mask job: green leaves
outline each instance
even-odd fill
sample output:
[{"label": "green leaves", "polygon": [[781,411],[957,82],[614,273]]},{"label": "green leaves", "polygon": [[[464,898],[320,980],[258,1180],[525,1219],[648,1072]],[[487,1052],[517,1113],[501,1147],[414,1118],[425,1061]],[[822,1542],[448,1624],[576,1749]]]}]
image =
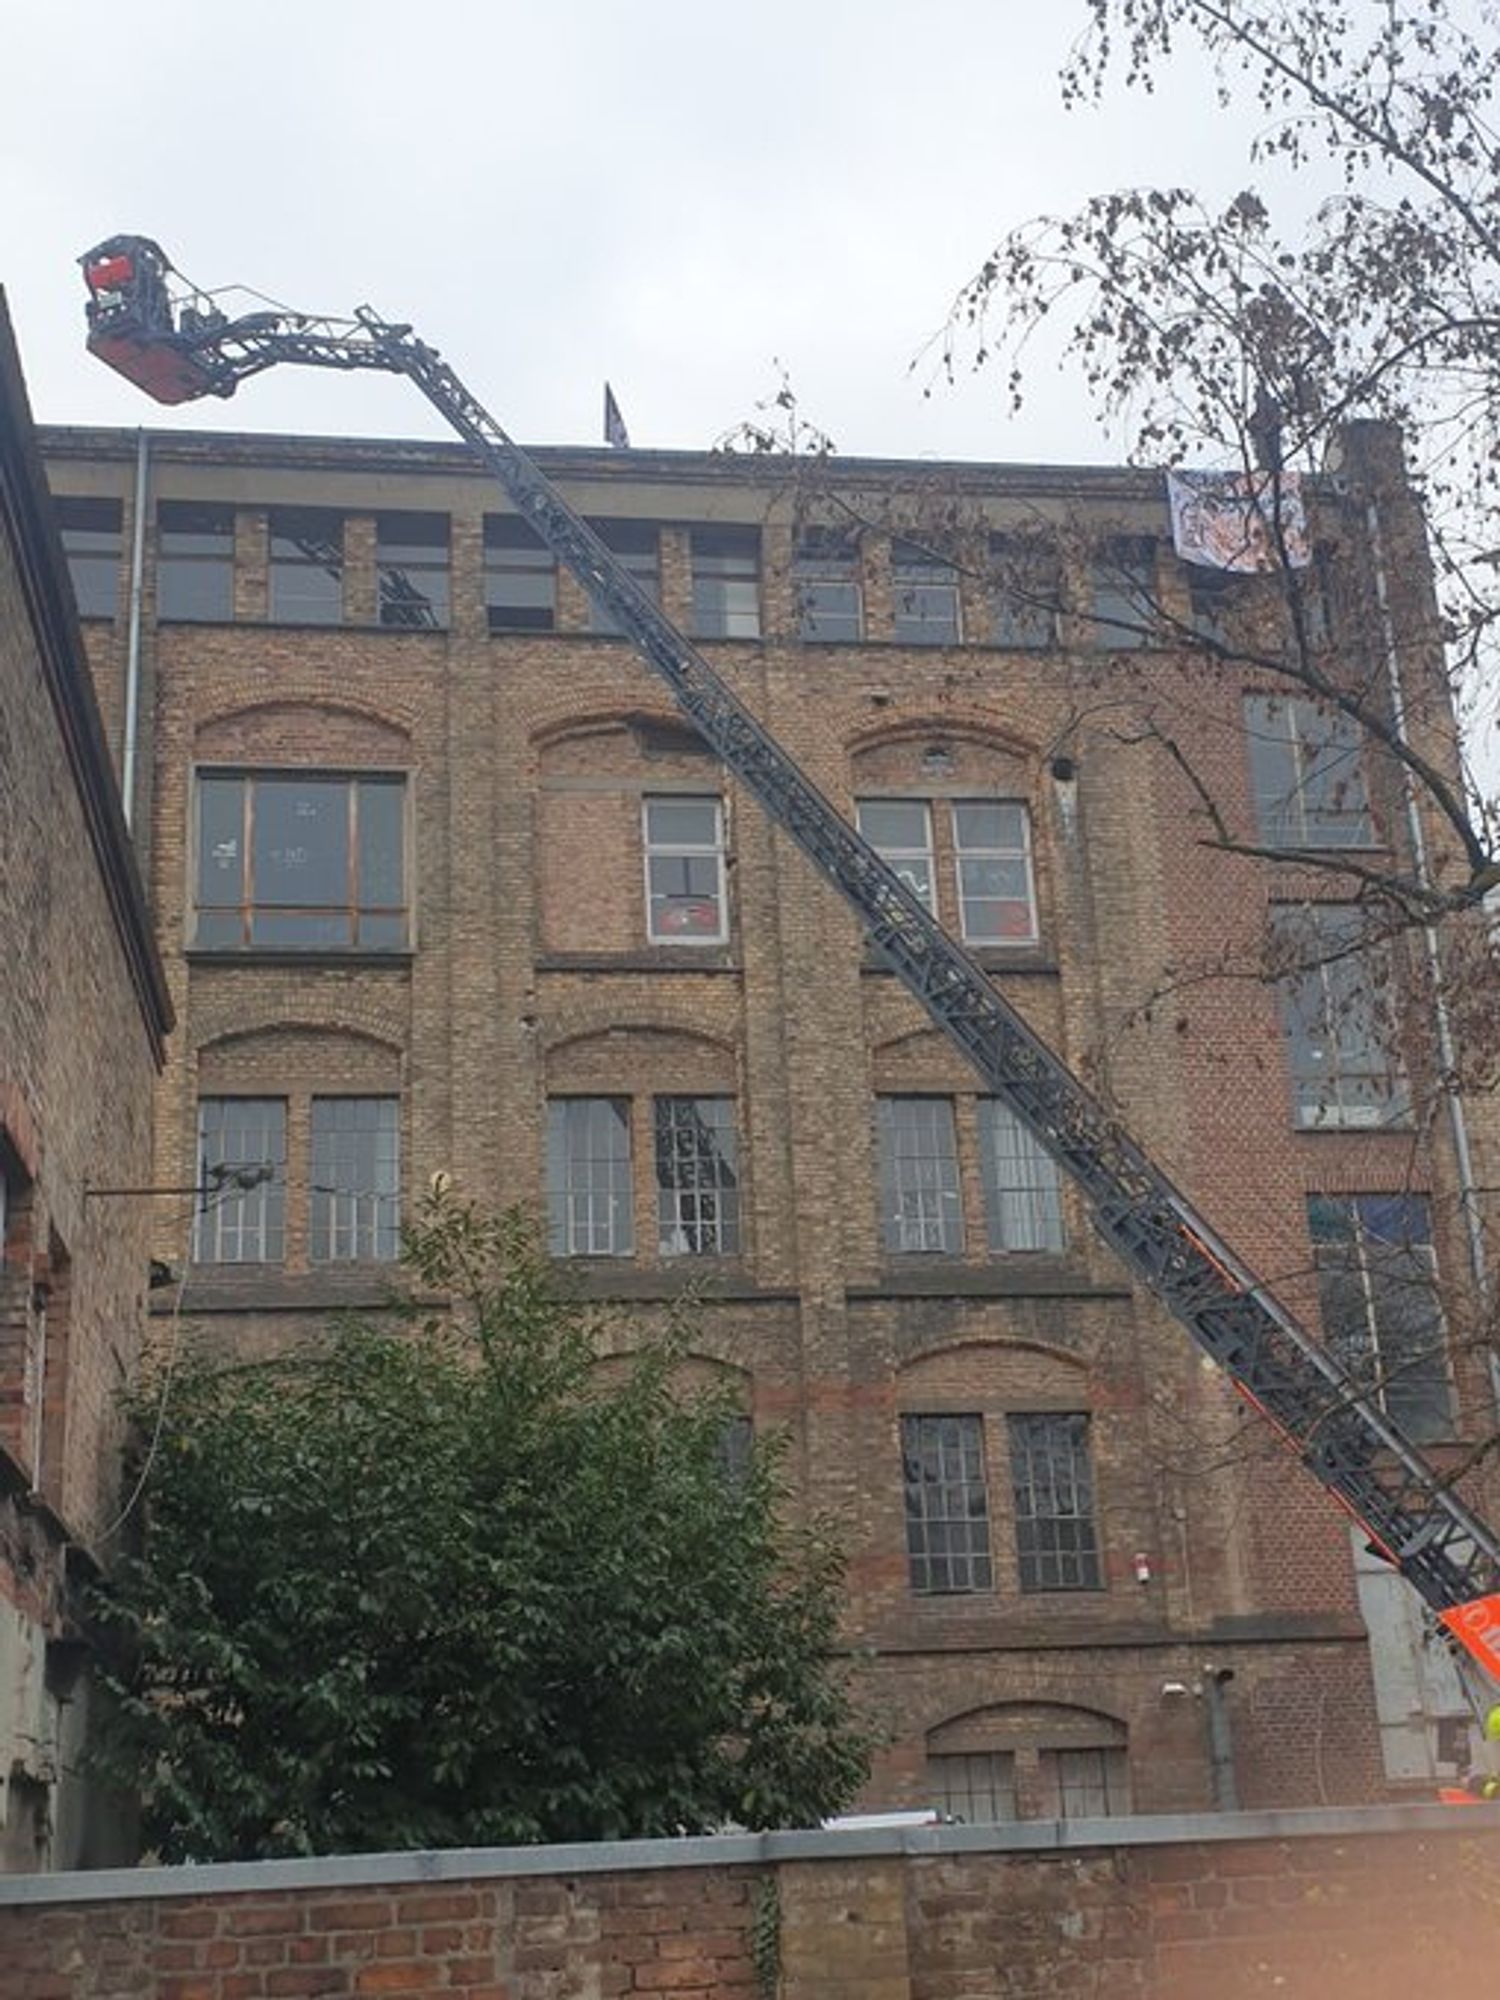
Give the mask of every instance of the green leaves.
[{"label": "green leaves", "polygon": [[[805,1824],[839,1808],[861,1783],[869,1747],[833,1658],[841,1579],[839,1556],[819,1533],[785,1528],[775,1449],[759,1443],[743,1478],[725,1474],[726,1399],[673,1393],[677,1339],[641,1338],[634,1360],[599,1364],[601,1322],[553,1291],[548,1268],[517,1218],[484,1219],[444,1195],[427,1205],[407,1257],[423,1293],[446,1292],[449,1311],[336,1327],[317,1351],[246,1368],[189,1359],[178,1367],[146,1479],[142,1548],[120,1564],[96,1609],[117,1643],[114,1723],[102,1758],[112,1777],[142,1794],[146,1839],[167,1860],[672,1833],[716,1824]],[[147,1383],[137,1399],[143,1435],[152,1434],[164,1385]]]}]

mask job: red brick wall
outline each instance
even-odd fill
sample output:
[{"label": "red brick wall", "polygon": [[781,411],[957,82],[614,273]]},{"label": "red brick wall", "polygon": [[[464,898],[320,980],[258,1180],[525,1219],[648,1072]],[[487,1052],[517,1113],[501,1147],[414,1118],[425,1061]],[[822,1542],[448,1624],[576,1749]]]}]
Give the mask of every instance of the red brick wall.
[{"label": "red brick wall", "polygon": [[1397,1831],[1394,1814],[1319,1815],[1324,1831],[1253,1831],[1229,1840],[1157,1837],[1147,1821],[1123,1823],[1121,1845],[966,1853],[967,1833],[921,1835],[922,1852],[902,1854],[898,1837],[772,1836],[756,1860],[752,1841],[683,1843],[684,1866],[594,1869],[611,1852],[628,1864],[632,1850],[566,1851],[555,1874],[511,1874],[505,1852],[473,1857],[472,1871],[445,1879],[290,1886],[299,1864],[234,1871],[242,1884],[263,1873],[274,1886],[227,1894],[203,1869],[162,1895],[160,1874],[111,1900],[68,1900],[69,1878],[55,1878],[63,1900],[29,1907],[0,1890],[0,1991],[9,2000],[428,2000],[985,2000],[1402,2000],[1492,1991],[1500,1908],[1500,1828],[1428,1812]]}]

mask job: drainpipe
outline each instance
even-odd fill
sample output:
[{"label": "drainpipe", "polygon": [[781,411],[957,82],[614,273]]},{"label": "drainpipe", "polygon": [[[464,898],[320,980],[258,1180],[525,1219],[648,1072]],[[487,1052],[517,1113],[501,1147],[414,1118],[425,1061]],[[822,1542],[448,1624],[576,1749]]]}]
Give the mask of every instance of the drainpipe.
[{"label": "drainpipe", "polygon": [[[1443,1093],[1446,1102],[1473,1279],[1481,1310],[1488,1300],[1487,1259],[1466,1117],[1457,1081],[1455,1044],[1445,994],[1440,945],[1435,926],[1430,922],[1422,927],[1423,948],[1434,998],[1434,1019]],[[1398,644],[1390,606],[1387,567],[1378,504],[1373,497],[1366,504],[1366,525],[1374,564],[1376,597],[1393,725],[1398,744],[1409,746],[1404,690],[1400,673]],[[1431,886],[1428,851],[1413,775],[1409,767],[1402,766],[1402,784],[1405,820],[1416,878],[1424,889]],[[1500,1411],[1500,1356],[1491,1345],[1489,1352],[1489,1371],[1496,1408]]]},{"label": "drainpipe", "polygon": [[146,505],[149,480],[149,441],[146,429],[138,429],[129,594],[124,729],[122,755],[121,788],[126,829],[134,829],[140,686],[142,597]]},{"label": "drainpipe", "polygon": [[1227,1684],[1235,1678],[1233,1669],[1209,1664],[1203,1667],[1200,1684],[1205,1706],[1214,1808],[1222,1812],[1235,1812],[1240,1809],[1231,1728],[1225,1691]]}]

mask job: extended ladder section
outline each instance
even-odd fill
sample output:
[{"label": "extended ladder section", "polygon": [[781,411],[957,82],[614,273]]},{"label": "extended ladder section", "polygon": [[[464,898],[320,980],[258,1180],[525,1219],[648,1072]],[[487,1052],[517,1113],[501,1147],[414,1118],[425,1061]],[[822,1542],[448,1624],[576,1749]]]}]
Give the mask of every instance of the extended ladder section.
[{"label": "extended ladder section", "polygon": [[[517,510],[654,670],[708,746],[858,913],[876,950],[971,1063],[987,1089],[1010,1107],[1083,1191],[1100,1234],[1140,1281],[1161,1301],[1495,1678],[1500,1668],[1500,1542],[1344,1367],[1275,1300],[1095,1098],[1008,1005],[987,976],[770,735],[431,347],[368,310],[339,325],[264,314],[231,322],[194,304],[163,311],[166,259],[147,239],[117,238],[82,259],[90,284],[90,348],[152,394],[168,381],[168,400],[232,392],[242,380],[280,362],[406,375],[490,469]],[[145,271],[150,296],[139,299],[116,269],[122,259]],[[114,282],[94,281],[106,264]]]}]

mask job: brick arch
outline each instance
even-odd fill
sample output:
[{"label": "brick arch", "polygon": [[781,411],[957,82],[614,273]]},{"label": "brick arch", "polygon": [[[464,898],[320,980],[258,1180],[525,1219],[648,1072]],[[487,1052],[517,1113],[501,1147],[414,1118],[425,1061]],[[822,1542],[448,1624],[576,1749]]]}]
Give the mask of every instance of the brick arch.
[{"label": "brick arch", "polygon": [[670,1001],[664,997],[653,1000],[650,1013],[643,1012],[637,1017],[622,1016],[618,1008],[600,1008],[581,1023],[560,1030],[543,1038],[543,1054],[548,1059],[575,1046],[626,1036],[657,1036],[701,1043],[717,1053],[737,1057],[737,1044],[730,1036],[715,1034],[690,1017],[686,1006],[677,1017]]},{"label": "brick arch", "polygon": [[1122,1717],[1085,1703],[1029,1699],[1018,1699],[982,1704],[951,1715],[927,1730],[925,1740],[929,1754],[999,1750],[1045,1742],[1050,1747],[1124,1748],[1128,1741],[1128,1728]]},{"label": "brick arch", "polygon": [[968,1351],[987,1353],[997,1351],[1018,1356],[1031,1355],[1059,1363],[1086,1377],[1089,1372],[1089,1361],[1085,1356],[1054,1343],[1012,1334],[969,1334],[925,1344],[902,1357],[897,1374],[904,1377],[927,1363],[939,1360],[946,1362]]},{"label": "brick arch", "polygon": [[548,1088],[569,1088],[590,1093],[636,1095],[675,1090],[688,1094],[734,1094],[738,1088],[738,1054],[732,1042],[684,1023],[674,1023],[657,1012],[641,1022],[603,1021],[557,1038],[544,1048]]},{"label": "brick arch", "polygon": [[852,764],[870,750],[916,742],[951,739],[971,743],[1013,759],[1033,762],[1041,753],[1041,745],[1033,739],[1018,734],[989,712],[969,709],[942,709],[915,715],[906,714],[870,726],[846,740],[846,752]]},{"label": "brick arch", "polygon": [[280,685],[274,698],[216,708],[196,718],[193,753],[200,758],[220,757],[267,763],[322,763],[385,764],[411,761],[412,716],[396,703],[386,710],[350,697],[310,687],[292,691]]},{"label": "brick arch", "polygon": [[406,1053],[405,1037],[396,1023],[371,1019],[357,1020],[344,1013],[314,1014],[304,1007],[290,1016],[262,1003],[238,1009],[193,1039],[194,1054],[200,1063],[205,1055],[271,1039],[342,1040],[372,1047],[400,1061]]},{"label": "brick arch", "polygon": [[633,704],[607,707],[581,714],[572,713],[538,725],[531,733],[530,742],[538,753],[573,738],[627,731],[639,736],[654,731],[691,738],[699,753],[711,755],[682,716],[670,707],[645,707]]}]

